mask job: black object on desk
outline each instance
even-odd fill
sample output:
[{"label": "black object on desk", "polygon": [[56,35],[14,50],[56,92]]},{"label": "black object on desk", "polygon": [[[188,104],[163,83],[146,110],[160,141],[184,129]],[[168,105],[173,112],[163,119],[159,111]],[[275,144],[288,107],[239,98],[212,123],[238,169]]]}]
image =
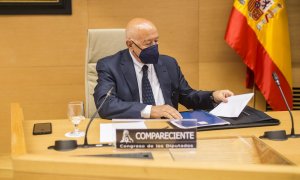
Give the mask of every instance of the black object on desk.
[{"label": "black object on desk", "polygon": [[292,128],[291,126],[291,133],[288,135],[287,135],[285,130],[269,131],[264,132],[263,136],[260,136],[260,138],[266,138],[272,140],[281,141],[286,140],[289,138],[300,138],[300,134],[296,134],[295,131],[294,126],[294,122],[292,113],[286,98],[281,87],[279,78],[276,72],[274,71],[272,74],[272,76],[275,82],[278,87],[278,88],[286,106],[289,113],[290,115]]},{"label": "black object on desk", "polygon": [[238,128],[258,127],[263,126],[270,126],[279,125],[280,121],[277,119],[275,119],[263,112],[248,106],[246,106],[241,114],[237,118],[233,118],[221,117],[223,119],[231,123],[228,125],[211,126],[203,127],[198,127],[197,129],[198,131],[213,130],[231,129]]},{"label": "black object on desk", "polygon": [[[68,151],[73,150],[77,148],[84,148],[84,145],[78,145],[76,140],[57,140],[56,142],[55,140],[55,145],[53,146],[49,146],[48,149],[53,149],[59,151]],[[101,144],[90,144],[89,147],[109,147],[113,146],[113,144],[107,143],[103,143]]]},{"label": "black object on desk", "polygon": [[76,149],[78,146],[77,141],[75,140],[57,140],[56,142],[55,140],[55,145],[53,146],[49,146],[48,149],[53,149],[59,151],[68,151]]},{"label": "black object on desk", "polygon": [[52,132],[52,127],[51,123],[35,123],[33,129],[33,135],[38,135],[51,134]]}]

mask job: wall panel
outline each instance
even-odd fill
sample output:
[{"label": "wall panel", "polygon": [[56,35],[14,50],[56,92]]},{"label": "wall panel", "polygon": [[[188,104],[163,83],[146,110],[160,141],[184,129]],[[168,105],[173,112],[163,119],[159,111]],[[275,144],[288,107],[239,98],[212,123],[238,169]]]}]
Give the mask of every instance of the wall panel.
[{"label": "wall panel", "polygon": [[87,4],[86,0],[77,0],[73,2],[73,12],[72,16],[56,15],[15,15],[11,16],[3,15],[0,16],[0,45],[1,49],[0,54],[0,81],[2,86],[0,86],[0,100],[1,126],[4,127],[0,132],[0,153],[10,151],[10,102],[20,102],[24,110],[25,119],[44,119],[66,117],[66,103],[71,100],[84,99],[84,70],[83,66],[85,59],[86,38],[87,26]]},{"label": "wall panel", "polygon": [[206,1],[200,1],[199,6],[199,84],[200,88],[205,89],[229,89],[233,91],[237,94],[250,91],[244,88],[244,80],[246,67],[242,62],[239,57],[226,43],[224,39],[227,23],[230,13],[232,5],[232,0],[220,1],[216,0]]},{"label": "wall panel", "polygon": [[[291,43],[292,55],[292,59],[294,64],[300,64],[300,50],[299,52],[300,46],[300,5],[300,1],[298,0],[287,0],[286,2],[287,6],[289,22],[290,39]],[[294,76],[294,78],[300,78],[299,76],[297,77]]]}]

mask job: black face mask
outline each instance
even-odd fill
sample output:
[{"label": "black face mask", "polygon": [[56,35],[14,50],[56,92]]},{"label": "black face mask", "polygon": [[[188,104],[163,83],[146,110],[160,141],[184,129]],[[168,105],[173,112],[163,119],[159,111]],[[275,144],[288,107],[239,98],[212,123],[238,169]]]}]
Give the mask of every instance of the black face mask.
[{"label": "black face mask", "polygon": [[137,44],[132,41],[141,51],[140,55],[139,56],[139,57],[144,64],[156,64],[158,61],[159,56],[158,45],[156,44],[151,46],[144,49],[141,49]]}]

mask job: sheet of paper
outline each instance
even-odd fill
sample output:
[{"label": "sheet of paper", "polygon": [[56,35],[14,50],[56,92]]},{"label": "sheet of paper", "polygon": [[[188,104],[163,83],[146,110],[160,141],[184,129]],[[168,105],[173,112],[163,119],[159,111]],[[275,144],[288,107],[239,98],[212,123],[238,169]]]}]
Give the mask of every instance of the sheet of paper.
[{"label": "sheet of paper", "polygon": [[145,129],[147,128],[144,122],[142,121],[138,122],[120,123],[106,123],[100,124],[100,143],[108,143],[115,142],[116,140],[116,129]]},{"label": "sheet of paper", "polygon": [[253,96],[255,94],[251,93],[249,93],[247,94],[236,95],[234,96],[228,97],[228,102],[226,103],[221,103],[216,107],[212,110],[211,109],[210,113],[217,116],[226,117],[238,117],[242,111],[248,103]]}]

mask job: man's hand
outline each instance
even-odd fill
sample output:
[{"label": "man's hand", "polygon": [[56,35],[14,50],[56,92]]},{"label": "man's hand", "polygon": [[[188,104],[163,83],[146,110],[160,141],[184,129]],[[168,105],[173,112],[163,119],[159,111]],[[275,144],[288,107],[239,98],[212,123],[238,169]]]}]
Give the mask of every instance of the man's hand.
[{"label": "man's hand", "polygon": [[159,105],[157,106],[152,106],[151,111],[150,118],[155,119],[162,118],[162,117],[170,119],[182,119],[182,117],[180,113],[174,108],[168,105]]},{"label": "man's hand", "polygon": [[232,92],[229,90],[217,90],[219,91],[214,91],[212,95],[215,102],[218,103],[223,102],[227,103],[228,102],[227,97],[233,96],[234,95],[233,92]]}]

